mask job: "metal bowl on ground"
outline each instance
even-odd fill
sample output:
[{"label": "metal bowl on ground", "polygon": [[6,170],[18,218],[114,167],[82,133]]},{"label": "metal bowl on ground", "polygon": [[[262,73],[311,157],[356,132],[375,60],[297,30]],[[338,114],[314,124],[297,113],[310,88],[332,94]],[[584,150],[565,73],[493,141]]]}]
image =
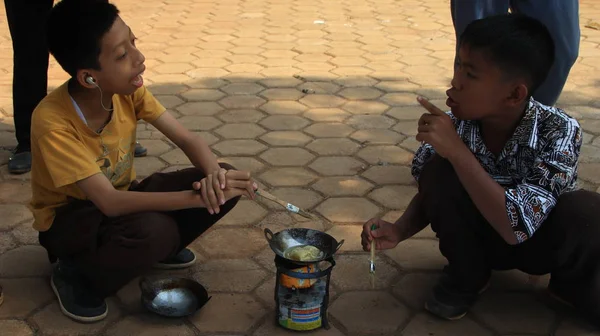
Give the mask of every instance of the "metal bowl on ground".
[{"label": "metal bowl on ground", "polygon": [[[289,260],[296,264],[307,265],[326,260],[331,257],[337,252],[344,242],[344,240],[338,241],[328,234],[321,231],[304,228],[293,228],[280,231],[274,234],[270,229],[266,228],[264,233],[269,245],[276,255],[284,259]],[[289,259],[286,252],[295,247],[300,246],[312,246],[317,248],[320,252],[319,256],[315,259],[298,261]]]},{"label": "metal bowl on ground", "polygon": [[150,311],[166,317],[181,317],[191,315],[203,307],[210,299],[206,290],[202,285],[195,281],[190,279],[177,277],[165,277],[163,278],[142,278],[139,283],[141,291],[141,300],[143,305]]}]

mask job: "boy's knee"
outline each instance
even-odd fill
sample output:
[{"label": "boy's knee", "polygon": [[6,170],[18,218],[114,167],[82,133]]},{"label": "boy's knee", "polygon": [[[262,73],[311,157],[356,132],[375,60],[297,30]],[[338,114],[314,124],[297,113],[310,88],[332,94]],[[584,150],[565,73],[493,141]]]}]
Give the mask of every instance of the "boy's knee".
[{"label": "boy's knee", "polygon": [[173,253],[179,248],[180,238],[179,230],[177,224],[174,219],[165,213],[155,212],[148,212],[139,215],[138,219],[141,225],[139,227],[139,237],[142,241],[140,245],[142,248],[147,250],[147,255],[151,262],[155,262],[163,259]]},{"label": "boy's knee", "polygon": [[432,192],[433,193],[440,194],[442,190],[446,199],[451,192],[462,190],[462,186],[454,169],[449,161],[436,154],[425,165],[419,179],[419,192],[428,193]]}]

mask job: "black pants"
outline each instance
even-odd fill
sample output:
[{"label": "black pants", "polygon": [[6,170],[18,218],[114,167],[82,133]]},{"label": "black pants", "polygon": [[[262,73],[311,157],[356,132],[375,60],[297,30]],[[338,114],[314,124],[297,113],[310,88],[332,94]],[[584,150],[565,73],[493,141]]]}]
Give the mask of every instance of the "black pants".
[{"label": "black pants", "polygon": [[[238,203],[239,197],[230,200],[221,208],[219,215],[212,215],[204,208],[198,208],[167,212],[146,212],[108,218],[93,203],[86,201],[75,201],[59,209],[50,230],[39,234],[40,243],[47,249],[49,255],[72,262],[88,282],[91,288],[104,297],[111,295],[133,279],[148,270],[155,264],[174,255],[187,246],[229,212]],[[191,190],[193,182],[201,180],[205,175],[199,169],[191,168],[171,173],[156,173],[131,187],[131,191],[160,192]],[[227,169],[233,169],[228,164],[220,164]]]},{"label": "black pants", "polygon": [[574,304],[577,309],[599,322],[600,320],[600,224],[600,194],[581,190],[563,194],[547,219],[533,236],[522,244],[514,245],[507,244],[484,218],[477,209],[459,180],[450,163],[436,155],[425,167],[419,182],[419,192],[423,199],[424,211],[439,239],[439,249],[448,261],[448,271],[463,287],[464,291],[473,291],[482,288],[488,280],[492,270],[517,269],[533,275],[551,274],[550,287],[562,298]]},{"label": "black pants", "polygon": [[45,30],[46,19],[53,5],[53,0],[5,0],[7,19],[13,46],[13,97],[14,119],[17,142],[20,151],[30,151],[30,139],[31,117],[34,109],[47,94],[47,87],[49,55],[46,39]]}]

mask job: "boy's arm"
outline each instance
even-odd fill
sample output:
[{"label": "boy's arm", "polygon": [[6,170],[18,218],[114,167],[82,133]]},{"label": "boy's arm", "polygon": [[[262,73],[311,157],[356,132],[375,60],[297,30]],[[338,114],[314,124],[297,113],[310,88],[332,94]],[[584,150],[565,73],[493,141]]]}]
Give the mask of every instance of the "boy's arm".
[{"label": "boy's arm", "polygon": [[213,174],[221,169],[214,154],[206,142],[203,138],[192,133],[178,121],[166,110],[162,115],[151,123],[155,127],[168,138],[178,147],[184,152],[194,166],[204,171],[206,175]]}]

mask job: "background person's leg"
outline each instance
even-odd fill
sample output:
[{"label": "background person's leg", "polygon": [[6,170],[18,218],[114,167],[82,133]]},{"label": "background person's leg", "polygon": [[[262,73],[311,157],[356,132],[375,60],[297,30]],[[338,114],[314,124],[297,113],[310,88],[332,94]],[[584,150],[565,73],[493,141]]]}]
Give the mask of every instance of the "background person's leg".
[{"label": "background person's leg", "polygon": [[512,10],[516,13],[520,13],[537,19],[546,25],[554,41],[555,47],[555,62],[549,73],[545,82],[533,94],[534,98],[544,104],[549,105],[554,105],[558,99],[564,87],[571,69],[578,57],[580,41],[579,12],[579,0],[513,0],[511,3]]},{"label": "background person's leg", "polygon": [[46,18],[53,5],[53,0],[5,0],[5,6],[8,24],[11,36],[13,48],[13,100],[15,131],[18,145],[8,165],[9,173],[26,173],[31,169],[30,138],[31,117],[34,109],[47,93],[47,77],[49,54],[46,42],[45,29]]}]

